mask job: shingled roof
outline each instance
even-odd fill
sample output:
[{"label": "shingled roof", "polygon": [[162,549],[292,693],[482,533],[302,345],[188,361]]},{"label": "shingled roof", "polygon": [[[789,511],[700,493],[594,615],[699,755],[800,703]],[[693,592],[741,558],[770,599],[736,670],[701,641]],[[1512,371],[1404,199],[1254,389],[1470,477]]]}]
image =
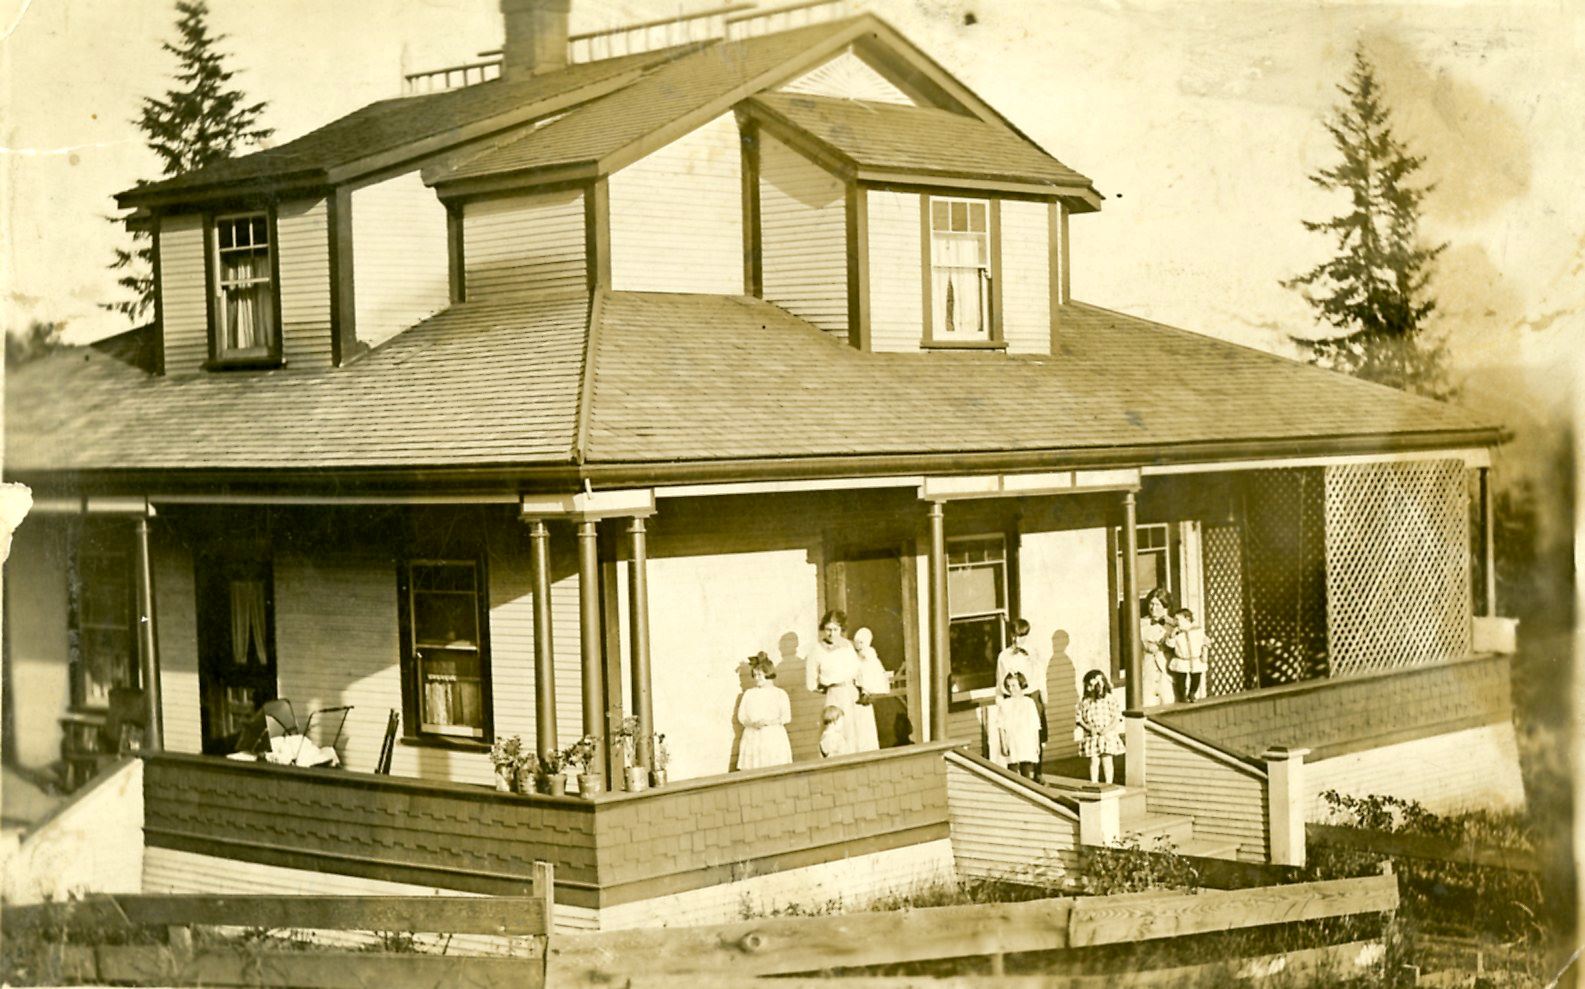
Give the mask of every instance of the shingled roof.
[{"label": "shingled roof", "polygon": [[821,44],[846,33],[865,18],[847,18],[783,32],[714,44],[659,66],[634,83],[587,104],[561,118],[505,144],[467,158],[436,179],[437,184],[519,172],[545,167],[597,161],[657,130],[730,95],[752,81],[787,64]]},{"label": "shingled roof", "polygon": [[344,368],[153,377],[98,351],[78,349],[25,366],[7,376],[6,461],[8,472],[244,470],[263,481],[273,470],[668,465],[748,460],[792,463],[818,457],[916,456],[1042,451],[1096,462],[1139,463],[1140,448],[1174,450],[1185,460],[1220,444],[1279,440],[1285,453],[1324,452],[1352,436],[1379,450],[1406,439],[1423,448],[1497,442],[1500,429],[1462,410],[1190,332],[1078,303],[1061,308],[1060,352],[1049,357],[969,353],[870,354],[856,351],[774,305],[748,297],[602,292],[591,341],[586,294],[512,296],[455,305]]},{"label": "shingled roof", "polygon": [[828,152],[857,168],[889,169],[924,175],[979,178],[1089,188],[1092,180],[1061,163],[1017,132],[972,116],[934,108],[908,106],[787,93],[766,92],[758,95],[753,102],[761,111],[815,139]]}]

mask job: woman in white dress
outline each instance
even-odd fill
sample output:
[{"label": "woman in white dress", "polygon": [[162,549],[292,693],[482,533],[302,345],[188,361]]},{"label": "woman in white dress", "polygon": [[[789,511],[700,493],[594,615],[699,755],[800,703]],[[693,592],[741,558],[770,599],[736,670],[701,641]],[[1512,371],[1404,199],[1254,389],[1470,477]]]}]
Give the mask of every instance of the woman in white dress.
[{"label": "woman in white dress", "polygon": [[860,692],[860,700],[855,709],[855,745],[853,752],[875,751],[880,748],[875,714],[872,702],[875,697],[889,692],[890,685],[885,668],[872,644],[874,634],[867,628],[861,628],[855,634],[852,641],[859,663],[857,682]]},{"label": "woman in white dress", "polygon": [[1168,626],[1169,610],[1164,592],[1158,587],[1147,594],[1141,605],[1140,633],[1143,668],[1142,688],[1145,706],[1152,707],[1168,703],[1171,701],[1165,642],[1169,630]]},{"label": "woman in white dress", "polygon": [[824,693],[826,706],[836,706],[843,714],[839,723],[848,743],[848,751],[857,751],[857,718],[854,713],[857,706],[860,662],[852,644],[843,636],[846,620],[845,612],[833,609],[821,618],[819,639],[811,647],[806,660],[806,685],[810,691]]},{"label": "woman in white dress", "polygon": [[738,769],[743,770],[788,764],[792,762],[791,748],[785,726],[791,722],[791,706],[787,693],[770,682],[776,677],[775,666],[764,651],[748,660],[755,685],[745,690],[740,699],[736,716],[743,729],[738,758]]}]

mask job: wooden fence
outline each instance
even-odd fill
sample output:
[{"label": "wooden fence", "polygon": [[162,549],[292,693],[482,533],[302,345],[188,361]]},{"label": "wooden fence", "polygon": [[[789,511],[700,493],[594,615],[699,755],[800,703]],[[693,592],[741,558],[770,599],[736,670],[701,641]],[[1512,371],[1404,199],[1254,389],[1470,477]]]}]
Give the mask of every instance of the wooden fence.
[{"label": "wooden fence", "polygon": [[[985,958],[999,975],[1005,954],[1125,945],[1288,923],[1393,912],[1399,906],[1396,881],[1388,875],[1229,891],[1150,893],[807,917],[768,918],[721,925],[568,935],[550,934],[553,919],[548,868],[539,873],[535,897],[320,897],[116,896],[84,901],[71,910],[69,924],[164,928],[174,931],[167,944],[118,945],[46,944],[40,962],[66,981],[170,985],[347,987],[379,984],[384,989],[460,984],[543,986],[674,986],[701,989],[747,978],[960,958]],[[188,928],[205,925],[532,935],[545,940],[541,957],[468,957],[385,952],[293,951],[267,948],[257,942],[194,945]],[[1373,956],[1368,943],[1353,941],[1249,959],[1230,959],[1256,975],[1283,967],[1290,975],[1309,966],[1345,970]],[[1206,965],[1132,973],[1041,977],[1048,986],[1167,985],[1182,983]],[[25,927],[62,923],[57,907],[8,908],[3,919],[8,937]],[[841,979],[842,986],[951,984],[913,977],[898,980]]]},{"label": "wooden fence", "polygon": [[1317,845],[1368,853],[1377,856],[1388,856],[1535,873],[1540,871],[1538,860],[1533,851],[1492,845],[1481,845],[1467,838],[1461,840],[1403,832],[1388,832],[1359,828],[1311,823],[1306,826],[1307,842]]}]

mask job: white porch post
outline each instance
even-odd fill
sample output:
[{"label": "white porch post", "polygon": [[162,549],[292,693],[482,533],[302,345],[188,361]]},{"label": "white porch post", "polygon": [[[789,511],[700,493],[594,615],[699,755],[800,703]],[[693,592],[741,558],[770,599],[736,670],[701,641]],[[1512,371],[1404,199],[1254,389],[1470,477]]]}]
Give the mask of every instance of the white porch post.
[{"label": "white porch post", "polygon": [[558,750],[558,745],[552,618],[550,595],[551,582],[548,528],[542,518],[529,521],[530,531],[534,607],[533,611],[535,670],[536,751],[542,758]]},{"label": "white porch post", "polygon": [[585,517],[577,523],[579,575],[582,721],[584,735],[595,739],[595,750],[590,757],[587,772],[604,775],[605,757],[608,746],[606,726],[606,706],[603,661],[603,625],[596,521]]},{"label": "white porch post", "polygon": [[949,701],[950,645],[947,591],[947,568],[945,542],[944,503],[936,499],[929,504],[930,551],[929,564],[930,586],[929,591],[931,676],[930,741],[940,741],[948,738],[947,709]]},{"label": "white porch post", "polygon": [[647,577],[647,540],[645,519],[639,515],[631,519],[628,529],[630,540],[630,556],[628,568],[628,596],[631,657],[630,669],[633,710],[638,722],[634,755],[636,765],[646,770],[653,769],[651,747],[654,728],[649,639]]},{"label": "white porch post", "polygon": [[1146,780],[1146,740],[1144,726],[1144,693],[1142,652],[1140,640],[1139,601],[1137,570],[1138,544],[1136,498],[1134,491],[1126,491],[1123,496],[1124,514],[1122,558],[1123,611],[1119,624],[1126,675],[1125,748],[1125,785],[1132,787],[1144,787]]},{"label": "white porch post", "polygon": [[139,613],[138,655],[144,690],[145,716],[146,721],[142,746],[147,751],[163,751],[163,725],[154,584],[150,546],[150,532],[148,516],[144,514],[136,519],[137,604]]},{"label": "white porch post", "polygon": [[1274,746],[1260,756],[1266,765],[1268,780],[1267,796],[1270,837],[1270,862],[1277,865],[1304,866],[1306,861],[1306,814],[1305,757],[1310,749]]}]

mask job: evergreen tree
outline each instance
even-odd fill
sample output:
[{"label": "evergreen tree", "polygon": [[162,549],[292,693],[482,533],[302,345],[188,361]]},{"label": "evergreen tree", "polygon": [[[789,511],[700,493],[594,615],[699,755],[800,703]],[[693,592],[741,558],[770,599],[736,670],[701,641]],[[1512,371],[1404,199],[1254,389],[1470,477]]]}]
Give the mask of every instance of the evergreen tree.
[{"label": "evergreen tree", "polygon": [[[208,8],[205,0],[177,0],[179,42],[163,42],[162,47],[178,59],[175,84],[161,99],[145,97],[136,123],[144,133],[146,146],[161,159],[165,179],[192,171],[232,156],[241,148],[261,142],[274,132],[257,124],[267,105],[263,102],[248,104],[242,91],[228,87],[234,73],[224,68],[224,55],[216,47],[226,36],[211,34],[207,24]],[[112,269],[124,272],[117,282],[131,293],[130,298],[103,307],[126,314],[134,322],[153,306],[152,242],[147,230],[133,229],[133,250],[116,249]]]},{"label": "evergreen tree", "polygon": [[1312,362],[1374,381],[1437,398],[1447,398],[1453,391],[1447,379],[1445,346],[1427,337],[1425,325],[1436,305],[1427,288],[1436,258],[1448,245],[1424,246],[1419,237],[1420,206],[1430,187],[1413,185],[1412,179],[1424,162],[1395,138],[1372,63],[1357,49],[1348,82],[1338,88],[1345,98],[1325,125],[1342,159],[1339,165],[1311,174],[1310,181],[1330,192],[1347,192],[1350,205],[1348,211],[1325,221],[1303,221],[1306,229],[1333,237],[1338,249],[1334,257],[1281,284],[1299,291],[1323,321],[1338,332],[1329,338],[1294,340],[1310,349]]},{"label": "evergreen tree", "polygon": [[65,346],[62,337],[63,323],[51,321],[47,322],[34,319],[25,333],[9,332],[5,333],[5,362],[7,367],[15,367],[33,361]]}]

